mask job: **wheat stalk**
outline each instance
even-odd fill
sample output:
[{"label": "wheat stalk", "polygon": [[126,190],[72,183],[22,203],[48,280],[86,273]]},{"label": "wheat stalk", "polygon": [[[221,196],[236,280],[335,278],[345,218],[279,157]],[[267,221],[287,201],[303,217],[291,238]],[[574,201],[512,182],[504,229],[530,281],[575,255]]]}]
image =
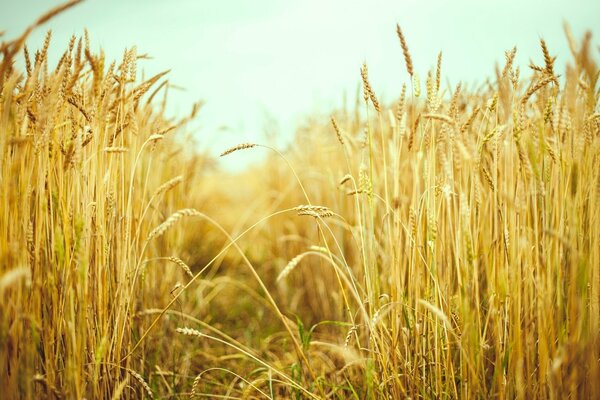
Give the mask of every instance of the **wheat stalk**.
[{"label": "wheat stalk", "polygon": [[307,215],[312,216],[316,218],[321,218],[330,217],[334,215],[332,211],[327,207],[323,206],[307,205],[301,205],[294,208],[299,216]]},{"label": "wheat stalk", "polygon": [[396,29],[397,35],[400,41],[401,46],[403,53],[405,61],[406,68],[409,75],[412,77],[414,72],[413,67],[412,59],[407,45],[405,37],[401,29],[399,24],[397,24]]},{"label": "wheat stalk", "polygon": [[124,153],[129,152],[129,148],[125,147],[116,147],[112,146],[114,147],[106,147],[104,148],[104,152],[109,153]]},{"label": "wheat stalk", "polygon": [[226,150],[220,154],[220,157],[222,157],[230,154],[237,151],[247,149],[253,148],[257,146],[257,144],[247,143],[242,143]]},{"label": "wheat stalk", "polygon": [[529,88],[521,100],[521,104],[525,104],[533,94],[551,82],[555,82],[555,78],[552,76],[547,76],[537,82]]},{"label": "wheat stalk", "polygon": [[368,76],[368,68],[366,63],[363,63],[361,70],[361,76],[363,84],[364,98],[365,100],[370,99],[376,111],[379,113],[381,112],[380,104],[370,84]]},{"label": "wheat stalk", "polygon": [[192,385],[192,389],[190,394],[190,398],[195,398],[198,394],[198,389],[200,382],[202,374],[198,374],[195,378]]},{"label": "wheat stalk", "polygon": [[277,278],[276,281],[278,282],[286,278],[306,255],[308,254],[306,253],[301,253],[290,260],[288,263],[280,273]]},{"label": "wheat stalk", "polygon": [[193,278],[194,276],[191,270],[187,264],[179,258],[175,256],[172,256],[168,257],[168,260],[174,263],[180,267],[190,278]]},{"label": "wheat stalk", "polygon": [[140,384],[149,397],[152,399],[154,398],[153,392],[148,384],[140,374],[135,371],[128,369],[127,368],[127,372],[135,378]]},{"label": "wheat stalk", "polygon": [[332,115],[331,120],[332,126],[333,126],[338,140],[341,145],[344,145],[344,142],[343,137],[337,122],[335,118]]},{"label": "wheat stalk", "polygon": [[180,175],[169,180],[157,188],[154,193],[152,197],[155,197],[169,191],[183,181],[183,177],[184,176]]},{"label": "wheat stalk", "polygon": [[174,213],[166,220],[161,224],[151,231],[146,240],[147,242],[156,237],[160,236],[165,233],[168,229],[178,222],[179,220],[185,216],[201,216],[202,214],[198,211],[194,209],[183,209]]}]

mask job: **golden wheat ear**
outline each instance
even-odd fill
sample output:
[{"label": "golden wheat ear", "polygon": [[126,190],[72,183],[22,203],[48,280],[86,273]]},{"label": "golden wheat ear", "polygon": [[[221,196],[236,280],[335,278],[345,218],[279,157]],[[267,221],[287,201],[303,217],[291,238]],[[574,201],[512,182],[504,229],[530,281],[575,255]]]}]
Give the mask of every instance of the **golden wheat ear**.
[{"label": "golden wheat ear", "polygon": [[396,29],[397,35],[399,39],[405,61],[406,68],[409,75],[412,77],[414,73],[412,58],[409,51],[405,36],[404,35],[399,24],[397,24]]},{"label": "golden wheat ear", "polygon": [[242,143],[230,148],[226,150],[220,154],[220,158],[230,154],[241,150],[253,148],[258,146],[257,144],[249,143]]}]

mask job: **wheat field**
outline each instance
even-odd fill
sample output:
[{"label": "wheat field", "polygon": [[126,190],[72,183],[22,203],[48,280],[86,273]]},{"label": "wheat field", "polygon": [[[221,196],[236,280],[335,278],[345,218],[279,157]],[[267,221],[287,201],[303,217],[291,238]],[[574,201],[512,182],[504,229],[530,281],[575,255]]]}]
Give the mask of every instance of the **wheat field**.
[{"label": "wheat field", "polygon": [[[571,54],[560,54],[567,63],[561,66],[543,39],[527,70],[516,68],[517,48],[509,49],[495,75],[476,87],[443,85],[443,55],[433,55],[430,71],[416,71],[412,61],[409,36],[397,25],[398,48],[410,79],[392,103],[380,102],[370,83],[367,63],[359,70],[362,90],[353,107],[328,111],[332,118],[306,118],[290,147],[277,148],[267,143],[233,143],[221,156],[234,159],[242,152],[261,152],[265,159],[238,174],[218,168],[222,159],[195,151],[188,127],[202,104],[190,105],[189,116],[173,120],[166,111],[170,84],[166,73],[142,78],[137,65],[146,58],[130,48],[115,62],[90,49],[88,33],[67,43],[53,43],[50,31],[41,45],[27,42],[28,33],[77,1],[48,12],[17,39],[0,38],[0,197],[0,397],[8,399],[135,399],[139,398],[292,399],[594,399],[600,396],[600,129],[598,51],[590,33],[577,40],[564,25]],[[50,45],[65,51],[56,66],[47,61]]]}]

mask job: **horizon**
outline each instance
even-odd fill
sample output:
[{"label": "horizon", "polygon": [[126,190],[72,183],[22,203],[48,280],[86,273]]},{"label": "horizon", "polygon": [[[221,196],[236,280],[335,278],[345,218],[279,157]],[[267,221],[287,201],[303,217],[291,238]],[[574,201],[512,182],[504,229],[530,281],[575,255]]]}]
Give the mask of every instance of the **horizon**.
[{"label": "horizon", "polygon": [[[367,3],[334,1],[323,4],[313,0],[300,4],[269,0],[250,4],[239,0],[207,4],[186,0],[173,7],[172,3],[153,1],[141,9],[134,1],[86,1],[58,16],[33,32],[28,39],[30,49],[39,48],[47,31],[52,30],[50,59],[56,61],[60,51],[72,35],[81,36],[87,27],[93,50],[103,49],[108,60],[120,59],[124,49],[136,46],[139,54],[148,53],[153,59],[141,61],[138,70],[147,77],[170,68],[168,79],[172,84],[185,89],[169,92],[168,112],[174,116],[186,114],[195,101],[201,100],[205,103],[191,126],[200,148],[217,156],[223,149],[241,142],[261,142],[274,139],[277,146],[284,146],[294,138],[296,128],[310,116],[324,116],[343,107],[344,98],[353,99],[360,84],[359,68],[364,61],[368,64],[373,88],[384,104],[398,97],[402,83],[409,83],[395,29],[395,23],[401,24],[423,86],[426,71],[435,65],[438,52],[443,51],[442,87],[447,90],[460,81],[468,85],[480,84],[493,75],[495,64],[503,62],[504,51],[517,46],[516,63],[527,76],[529,60],[541,60],[539,38],[545,39],[560,71],[571,57],[563,31],[563,22],[569,23],[577,40],[594,25],[594,15],[600,15],[600,3],[587,0],[578,2],[578,6],[563,11],[561,1],[504,2],[493,10],[472,0],[452,3],[437,0],[426,5],[414,0],[399,5],[389,0],[369,6],[369,20],[363,18]],[[28,0],[0,4],[0,27],[6,31],[5,39],[19,34],[40,15],[61,2]],[[259,154],[251,152],[224,162],[226,168],[236,170],[262,158]],[[478,18],[463,19],[458,27],[452,22],[462,16],[465,8]],[[544,4],[544,18],[539,15],[540,4]],[[486,35],[472,35],[485,30]]]}]

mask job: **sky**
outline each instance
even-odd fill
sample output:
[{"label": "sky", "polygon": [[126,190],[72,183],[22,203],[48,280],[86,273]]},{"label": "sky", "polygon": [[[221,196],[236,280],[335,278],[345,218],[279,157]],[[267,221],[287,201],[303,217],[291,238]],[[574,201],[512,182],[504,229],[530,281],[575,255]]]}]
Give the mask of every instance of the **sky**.
[{"label": "sky", "polygon": [[[402,84],[409,82],[395,30],[396,22],[402,26],[417,72],[423,77],[436,62],[437,52],[443,51],[442,81],[452,86],[461,81],[467,84],[480,83],[493,74],[495,63],[503,63],[504,51],[516,46],[518,50],[516,62],[524,67],[532,60],[541,63],[539,39],[544,37],[552,54],[558,55],[557,70],[561,71],[570,56],[562,25],[567,20],[578,40],[588,28],[597,34],[600,0],[505,0],[501,1],[471,0],[373,0],[369,1],[339,0],[170,0],[87,0],[53,19],[29,36],[28,45],[32,50],[41,46],[46,30],[52,29],[51,59],[57,60],[72,34],[81,35],[87,27],[93,49],[103,48],[109,60],[120,60],[124,49],[136,45],[139,53],[147,53],[153,57],[137,67],[148,76],[170,68],[169,81],[184,89],[170,93],[169,111],[173,116],[186,114],[196,100],[207,102],[192,126],[199,146],[217,154],[223,149],[242,142],[265,142],[267,131],[281,148],[294,137],[295,128],[308,114],[326,117],[347,98],[352,105],[360,79],[360,66],[367,61],[372,87],[381,99],[391,101],[399,95]],[[62,2],[47,0],[0,0],[0,31],[5,30],[5,39],[15,37],[44,12]],[[236,157],[229,167],[238,168],[258,159],[249,152],[243,157]]]}]

